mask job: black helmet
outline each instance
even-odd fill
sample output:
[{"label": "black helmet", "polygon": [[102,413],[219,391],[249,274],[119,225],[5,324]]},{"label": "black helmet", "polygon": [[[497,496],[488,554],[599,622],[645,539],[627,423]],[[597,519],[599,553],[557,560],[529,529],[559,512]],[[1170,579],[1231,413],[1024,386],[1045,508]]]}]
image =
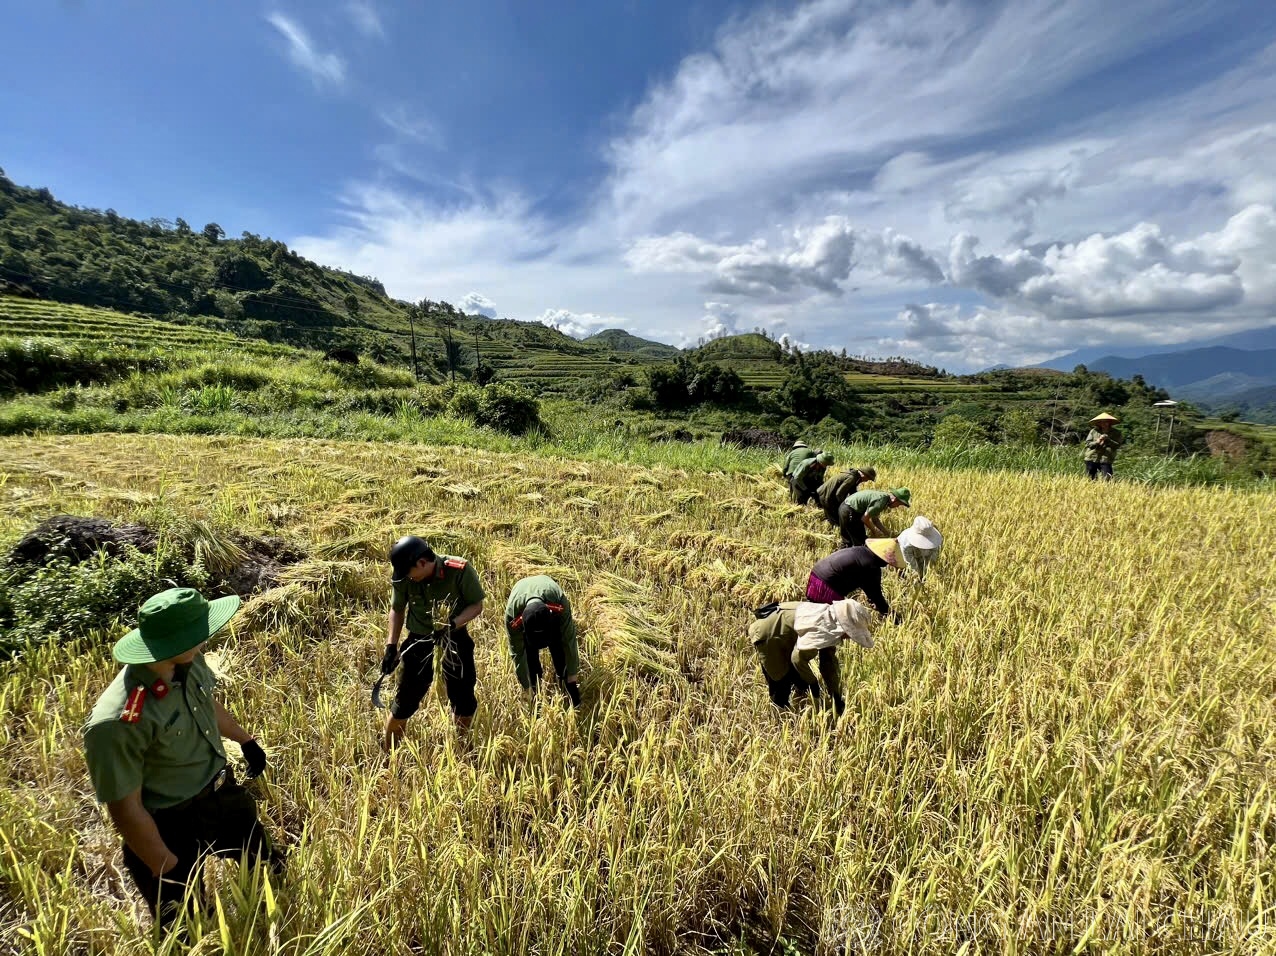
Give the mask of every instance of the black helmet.
[{"label": "black helmet", "polygon": [[532,598],[527,603],[521,616],[525,635],[534,648],[546,647],[547,642],[558,637],[561,631],[561,623],[548,604],[538,598]]},{"label": "black helmet", "polygon": [[426,541],[417,536],[409,535],[400,538],[390,549],[389,556],[393,571],[392,578],[392,583],[398,583],[406,578],[409,572],[421,558],[433,561],[437,555]]}]

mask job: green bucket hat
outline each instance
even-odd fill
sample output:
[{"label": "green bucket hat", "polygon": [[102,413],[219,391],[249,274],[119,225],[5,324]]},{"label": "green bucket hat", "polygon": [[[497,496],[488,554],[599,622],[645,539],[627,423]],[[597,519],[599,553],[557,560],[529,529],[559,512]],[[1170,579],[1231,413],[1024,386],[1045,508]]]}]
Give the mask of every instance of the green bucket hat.
[{"label": "green bucket hat", "polygon": [[889,493],[902,502],[905,507],[911,507],[911,493],[909,488],[905,487],[894,489]]},{"label": "green bucket hat", "polygon": [[113,657],[122,664],[144,664],[167,660],[180,655],[199,645],[225,626],[240,606],[240,597],[231,595],[208,602],[198,591],[188,588],[172,588],[151,597],[140,607],[137,626],[113,646]]}]

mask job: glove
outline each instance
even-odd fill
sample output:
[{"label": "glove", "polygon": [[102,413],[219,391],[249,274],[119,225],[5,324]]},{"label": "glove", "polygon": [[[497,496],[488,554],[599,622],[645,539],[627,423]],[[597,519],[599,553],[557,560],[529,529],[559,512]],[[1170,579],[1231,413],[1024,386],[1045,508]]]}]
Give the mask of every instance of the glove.
[{"label": "glove", "polygon": [[267,756],[255,739],[251,739],[241,744],[241,751],[248,766],[247,779],[253,779],[257,777],[267,768]]},{"label": "glove", "polygon": [[387,644],[385,650],[381,664],[381,674],[386,675],[391,674],[399,663],[400,657],[398,646],[393,644]]}]

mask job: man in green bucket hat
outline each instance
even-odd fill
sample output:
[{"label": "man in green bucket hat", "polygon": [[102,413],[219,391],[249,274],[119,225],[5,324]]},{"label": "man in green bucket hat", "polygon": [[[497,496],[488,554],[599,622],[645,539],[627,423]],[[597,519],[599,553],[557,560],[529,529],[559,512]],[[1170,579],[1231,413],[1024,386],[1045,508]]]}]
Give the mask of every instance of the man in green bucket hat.
[{"label": "man in green bucket hat", "polygon": [[843,547],[865,546],[869,531],[876,537],[894,537],[879,523],[878,516],[887,510],[899,507],[911,508],[911,491],[904,486],[890,491],[870,490],[858,491],[845,499],[839,508],[839,527],[843,541]]},{"label": "man in green bucket hat", "polygon": [[216,680],[202,653],[207,640],[224,627],[239,608],[240,598],[232,596],[209,601],[192,588],[174,588],[150,597],[138,612],[138,626],[113,645],[113,657],[125,666],[98,700],[84,728],[84,751],[93,788],[123,839],[124,863],[160,927],[168,925],[177,915],[189,890],[199,896],[198,863],[206,853],[266,860],[278,876],[282,871],[282,855],[273,851],[252,796],[236,782],[227,761],[223,736],[239,744],[251,779],[264,771],[268,759],[260,746],[215,697]]}]

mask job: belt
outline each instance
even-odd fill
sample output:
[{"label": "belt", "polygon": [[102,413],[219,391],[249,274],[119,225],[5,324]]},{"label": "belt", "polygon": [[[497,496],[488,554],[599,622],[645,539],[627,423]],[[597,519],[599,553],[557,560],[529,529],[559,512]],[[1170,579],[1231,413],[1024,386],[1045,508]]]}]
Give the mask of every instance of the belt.
[{"label": "belt", "polygon": [[213,795],[219,791],[228,783],[232,783],[234,778],[229,765],[223,765],[208,783],[198,792],[189,798],[175,805],[163,808],[160,812],[166,813],[184,810],[201,800]]}]

